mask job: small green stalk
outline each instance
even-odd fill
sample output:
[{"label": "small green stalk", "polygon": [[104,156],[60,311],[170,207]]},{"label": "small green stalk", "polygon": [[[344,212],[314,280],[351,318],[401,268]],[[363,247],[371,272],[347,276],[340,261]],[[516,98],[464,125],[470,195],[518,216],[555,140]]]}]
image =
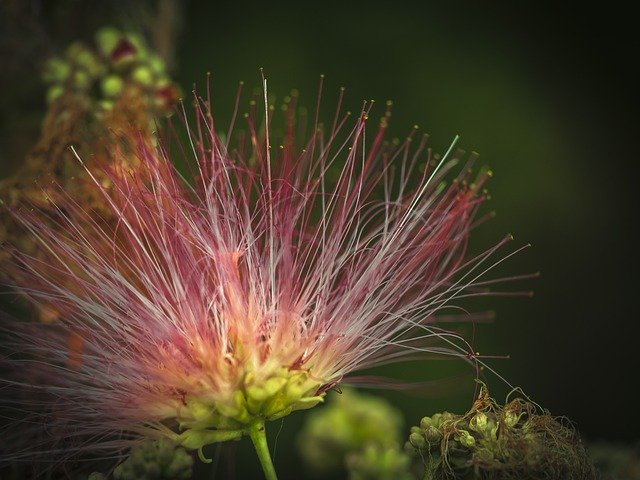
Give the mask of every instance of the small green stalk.
[{"label": "small green stalk", "polygon": [[263,419],[256,419],[249,427],[247,431],[252,441],[264,472],[266,480],[277,480],[277,476],[271,458],[267,442],[265,426]]}]

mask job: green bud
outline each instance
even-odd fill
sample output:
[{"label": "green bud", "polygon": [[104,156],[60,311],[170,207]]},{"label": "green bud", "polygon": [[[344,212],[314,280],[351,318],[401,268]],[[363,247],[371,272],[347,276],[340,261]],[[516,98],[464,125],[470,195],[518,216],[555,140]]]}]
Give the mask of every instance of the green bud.
[{"label": "green bud", "polygon": [[165,73],[166,69],[164,61],[157,55],[151,54],[148,59],[148,65],[152,72],[156,75],[161,76]]},{"label": "green bud", "polygon": [[502,418],[503,422],[507,427],[511,428],[517,425],[523,413],[517,414],[514,412],[510,410],[505,409],[503,412],[503,416]]},{"label": "green bud", "polygon": [[291,375],[284,389],[285,396],[289,402],[297,401],[299,399],[310,389],[307,382],[308,377],[306,372],[299,372]]},{"label": "green bud", "polygon": [[210,419],[214,411],[213,406],[194,398],[188,398],[186,406],[187,410],[194,420],[201,422]]},{"label": "green bud", "polygon": [[283,416],[280,414],[290,408],[292,412],[292,402],[288,401],[281,393],[269,399],[265,404],[262,409],[263,413],[267,418],[271,419],[280,418]]},{"label": "green bud", "polygon": [[481,433],[487,428],[488,419],[486,414],[482,412],[478,412],[473,416],[469,422],[469,428],[474,431]]},{"label": "green bud", "polygon": [[104,96],[108,98],[113,98],[120,94],[123,88],[124,84],[123,80],[118,76],[113,74],[104,78],[101,83],[101,89]]},{"label": "green bud", "polygon": [[104,56],[108,57],[116,46],[122,37],[122,33],[118,30],[112,27],[103,27],[96,32],[95,37],[96,44],[99,50]]},{"label": "green bud", "polygon": [[431,417],[426,416],[422,418],[420,422],[420,428],[424,429],[423,430],[433,425],[433,421],[432,421]]},{"label": "green bud", "polygon": [[282,408],[281,406],[279,410],[274,408],[275,413],[271,413],[271,414],[266,413],[267,419],[271,421],[277,420],[286,416],[290,414],[293,410],[293,406],[289,406]]},{"label": "green bud", "polygon": [[87,48],[83,43],[79,41],[75,41],[68,46],[65,52],[65,57],[73,63],[75,63],[78,54],[83,51]]},{"label": "green bud", "polygon": [[424,435],[423,435],[419,433],[411,433],[409,437],[409,441],[414,447],[418,449],[422,449],[426,447],[427,445]]},{"label": "green bud", "polygon": [[318,404],[324,402],[324,395],[318,396],[312,396],[300,398],[299,400],[292,405],[293,410],[304,410],[312,408]]},{"label": "green bud", "polygon": [[47,90],[46,95],[46,100],[48,104],[50,104],[63,95],[64,91],[63,87],[59,85],[54,85]]},{"label": "green bud", "polygon": [[76,70],[73,74],[73,87],[79,90],[88,90],[92,82],[91,78],[87,72],[83,70]]},{"label": "green bud", "polygon": [[449,412],[444,411],[446,412],[438,413],[435,414],[431,417],[432,421],[432,425],[436,427],[440,427],[442,425],[446,422],[453,420],[456,416]]},{"label": "green bud", "polygon": [[474,447],[476,443],[475,439],[468,431],[464,430],[460,430],[455,436],[454,438],[460,442],[463,446],[470,448]]},{"label": "green bud", "polygon": [[60,83],[65,81],[68,77],[71,71],[71,67],[69,63],[59,58],[51,58],[45,62],[42,75],[43,82],[52,83]]},{"label": "green bud", "polygon": [[254,385],[253,385],[246,388],[247,400],[250,405],[259,405],[267,399],[271,397],[266,390],[267,389]]},{"label": "green bud", "polygon": [[152,85],[154,78],[153,74],[150,68],[141,65],[135,68],[131,74],[132,79],[143,86],[147,87]]},{"label": "green bud", "polygon": [[264,385],[264,389],[268,396],[272,396],[278,393],[287,383],[287,379],[282,377],[276,377],[268,378]]},{"label": "green bud", "polygon": [[243,391],[238,390],[233,393],[232,398],[225,402],[220,402],[216,404],[216,408],[221,415],[229,418],[244,424],[249,423],[252,417],[247,408],[247,401]]},{"label": "green bud", "polygon": [[102,100],[98,102],[98,107],[102,110],[106,112],[107,111],[111,111],[114,107],[114,102],[110,100]]},{"label": "green bud", "polygon": [[88,49],[83,49],[82,51],[78,52],[75,58],[75,63],[80,67],[87,71],[90,76],[96,78],[103,74],[106,68],[106,66],[98,59],[96,55]]},{"label": "green bud", "polygon": [[445,411],[446,412],[442,412],[440,422],[440,424],[453,420],[456,416],[453,414],[449,412]]},{"label": "green bud", "polygon": [[245,381],[246,386],[247,401],[250,407],[258,412],[264,402],[274,397],[287,383],[287,379],[282,377],[276,376],[270,378],[260,386],[253,384],[254,378],[252,374],[247,374]]},{"label": "green bud", "polygon": [[431,426],[425,430],[424,435],[429,444],[432,445],[438,444],[443,438],[443,433],[437,427]]}]

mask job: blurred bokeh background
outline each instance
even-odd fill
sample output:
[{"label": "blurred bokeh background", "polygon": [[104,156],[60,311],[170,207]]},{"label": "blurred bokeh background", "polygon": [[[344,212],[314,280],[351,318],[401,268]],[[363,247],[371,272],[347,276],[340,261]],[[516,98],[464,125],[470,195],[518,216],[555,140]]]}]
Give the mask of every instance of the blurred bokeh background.
[{"label": "blurred bokeh background", "polygon": [[[415,123],[431,135],[431,147],[442,152],[456,134],[461,135],[460,147],[481,153],[481,161],[496,172],[490,188],[497,217],[476,232],[476,249],[514,233],[514,245],[533,244],[499,269],[503,275],[541,271],[541,277],[509,288],[535,290],[534,298],[492,298],[466,305],[474,309],[494,309],[497,320],[476,330],[476,346],[481,353],[511,356],[491,363],[503,376],[553,413],[570,417],[587,439],[637,440],[640,411],[632,391],[638,380],[638,317],[634,302],[638,271],[636,175],[637,110],[632,102],[638,86],[634,72],[638,48],[632,14],[613,5],[543,6],[537,2],[420,2],[300,2],[288,5],[265,2],[212,2],[192,0],[178,4],[181,15],[176,32],[173,74],[186,93],[196,84],[204,88],[206,73],[211,71],[215,113],[225,125],[232,111],[238,81],[243,79],[249,90],[260,85],[260,67],[264,68],[272,94],[282,97],[293,88],[300,90],[300,104],[314,108],[320,73],[325,75],[323,112],[332,112],[340,86],[346,86],[347,107],[355,111],[366,98],[379,100],[378,114],[387,99],[394,101],[391,131],[402,138]],[[0,178],[16,170],[38,134],[39,121],[46,106],[38,72],[42,61],[77,39],[88,38],[104,23],[133,28],[157,8],[157,2],[55,0],[22,2],[3,0],[1,9],[0,86]],[[437,396],[378,391],[402,409],[409,424],[440,409],[463,412],[471,403],[474,383],[469,375],[460,389]],[[291,447],[303,414],[295,414],[270,428],[274,436],[281,427],[275,461],[286,479],[299,468]],[[440,377],[456,369],[437,362],[414,364],[383,372],[412,380]],[[238,474],[254,465],[248,441],[237,446]],[[509,389],[498,377],[486,376],[493,395],[501,400]]]}]

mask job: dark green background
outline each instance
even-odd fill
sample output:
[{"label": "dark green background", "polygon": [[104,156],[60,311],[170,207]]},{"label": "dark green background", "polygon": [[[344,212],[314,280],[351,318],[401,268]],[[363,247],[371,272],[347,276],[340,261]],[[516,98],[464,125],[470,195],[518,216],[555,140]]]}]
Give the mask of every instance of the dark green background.
[{"label": "dark green background", "polygon": [[[541,278],[526,282],[522,288],[536,290],[533,299],[491,299],[472,305],[497,311],[496,323],[479,328],[477,342],[480,353],[509,354],[511,359],[492,363],[500,373],[553,413],[570,417],[588,439],[637,440],[640,411],[631,390],[638,381],[637,340],[638,336],[636,275],[638,271],[637,223],[637,108],[631,103],[637,89],[636,68],[638,45],[632,14],[610,3],[603,7],[554,7],[528,1],[515,7],[509,2],[423,2],[417,7],[408,2],[301,2],[285,6],[269,2],[190,2],[186,3],[184,30],[178,47],[176,76],[187,92],[193,83],[203,86],[207,70],[212,73],[215,110],[221,119],[228,119],[238,80],[244,80],[249,89],[260,86],[259,66],[265,69],[271,92],[282,98],[293,86],[301,91],[300,103],[314,107],[319,74],[326,74],[324,96],[327,113],[332,109],[339,86],[347,87],[347,107],[357,110],[363,99],[394,100],[392,133],[402,136],[416,123],[431,135],[433,148],[442,151],[456,134],[462,135],[460,147],[481,152],[481,163],[490,165],[496,174],[490,185],[497,217],[478,231],[476,246],[488,245],[510,231],[516,237],[515,246],[531,242],[532,247],[509,262],[500,272],[510,274],[541,271]],[[408,423],[444,407],[457,412],[470,404],[472,383],[461,393],[432,401],[395,392],[385,394],[405,411]],[[61,47],[78,30],[80,35],[101,23],[95,19],[74,22],[72,29],[59,29],[59,12],[53,8],[43,10]],[[285,471],[296,463],[288,459],[292,439],[300,414],[285,420],[275,463]],[[7,173],[10,133],[21,112],[2,118],[2,170]],[[413,365],[399,374],[417,380],[444,372],[441,363]],[[0,104],[7,111],[25,101],[25,112],[41,104],[40,98],[21,98],[17,87],[17,96]],[[501,400],[509,390],[494,377],[487,377],[494,395]],[[81,2],[58,2],[80,7]],[[112,10],[126,4],[111,3]],[[13,94],[5,88],[1,96]]]}]

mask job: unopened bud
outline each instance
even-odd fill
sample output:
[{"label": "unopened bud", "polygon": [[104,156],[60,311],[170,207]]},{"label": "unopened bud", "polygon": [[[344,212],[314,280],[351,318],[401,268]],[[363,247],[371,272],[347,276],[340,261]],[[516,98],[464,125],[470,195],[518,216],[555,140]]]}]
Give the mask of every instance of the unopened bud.
[{"label": "unopened bud", "polygon": [[425,430],[424,434],[427,441],[432,445],[439,443],[442,439],[443,438],[443,434],[438,428],[431,426]]},{"label": "unopened bud", "polygon": [[203,421],[210,418],[214,410],[213,406],[199,400],[192,398],[188,398],[186,408],[193,419],[197,421]]},{"label": "unopened bud", "polygon": [[149,67],[143,66],[137,66],[131,74],[131,78],[143,86],[147,87],[152,85],[153,81],[153,74]]},{"label": "unopened bud", "polygon": [[73,87],[79,90],[86,90],[90,87],[92,82],[90,76],[86,71],[82,70],[76,70],[73,75]]},{"label": "unopened bud", "polygon": [[78,51],[74,59],[74,63],[85,70],[93,78],[97,78],[103,73],[105,69],[105,65],[100,62],[100,61],[92,51],[87,48],[83,48],[82,50]]},{"label": "unopened bud", "polygon": [[69,63],[59,58],[50,58],[45,64],[43,69],[42,78],[46,83],[61,83],[67,79],[71,71]]},{"label": "unopened bud", "polygon": [[103,110],[105,112],[111,111],[112,110],[114,106],[114,102],[110,100],[102,100],[98,102],[98,104],[99,108]]},{"label": "unopened bud", "polygon": [[422,418],[420,422],[420,426],[421,428],[426,430],[429,427],[433,425],[433,421],[432,421],[431,417],[426,416]]},{"label": "unopened bud", "polygon": [[64,88],[62,86],[58,85],[54,85],[47,90],[46,97],[47,103],[51,104],[52,103],[57,99],[62,96],[64,92]]},{"label": "unopened bud", "polygon": [[409,441],[415,448],[420,449],[424,448],[428,445],[427,444],[423,435],[419,433],[411,433],[409,437]]},{"label": "unopened bud", "polygon": [[519,421],[522,415],[523,414],[517,414],[510,410],[505,410],[503,413],[503,421],[506,426],[511,428],[515,426]]},{"label": "unopened bud", "polygon": [[476,443],[475,439],[468,431],[464,430],[461,430],[456,434],[455,439],[457,440],[464,446],[469,448],[474,447]]},{"label": "unopened bud", "polygon": [[123,80],[119,76],[115,75],[109,75],[102,80],[101,85],[101,89],[105,97],[110,98],[116,97],[122,91],[124,84]]},{"label": "unopened bud", "polygon": [[446,412],[442,412],[440,423],[441,424],[445,422],[453,420],[455,417],[455,415],[449,412],[445,411]]},{"label": "unopened bud", "polygon": [[471,419],[469,423],[469,428],[475,431],[480,433],[484,431],[487,427],[488,419],[486,414],[482,412],[477,412]]},{"label": "unopened bud", "polygon": [[161,75],[165,73],[166,68],[163,60],[157,55],[154,54],[149,57],[148,62],[149,67],[153,73],[157,75]]},{"label": "unopened bud", "polygon": [[109,57],[122,37],[122,35],[120,31],[112,27],[104,27],[96,32],[95,36],[95,40],[99,50],[105,57]]}]

